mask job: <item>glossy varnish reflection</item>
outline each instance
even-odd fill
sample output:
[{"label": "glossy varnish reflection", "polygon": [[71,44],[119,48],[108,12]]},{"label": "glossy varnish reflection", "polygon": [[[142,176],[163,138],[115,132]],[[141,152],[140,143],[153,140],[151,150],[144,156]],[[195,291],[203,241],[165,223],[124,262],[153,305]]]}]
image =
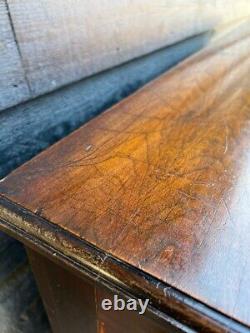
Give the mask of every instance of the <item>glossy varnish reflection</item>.
[{"label": "glossy varnish reflection", "polygon": [[250,104],[250,41],[248,23],[212,42],[209,47],[95,119],[14,172],[1,183],[2,203],[6,200],[16,203],[65,230],[69,233],[92,244],[106,253],[136,268],[245,324],[250,325]]}]

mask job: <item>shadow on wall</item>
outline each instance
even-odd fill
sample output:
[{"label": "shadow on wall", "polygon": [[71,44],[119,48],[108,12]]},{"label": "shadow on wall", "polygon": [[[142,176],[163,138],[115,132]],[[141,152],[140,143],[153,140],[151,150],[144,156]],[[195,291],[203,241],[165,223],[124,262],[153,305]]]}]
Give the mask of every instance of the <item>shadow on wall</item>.
[{"label": "shadow on wall", "polygon": [[1,125],[0,138],[0,178],[4,177],[14,169],[35,155],[80,126],[90,119],[135,91],[142,86],[206,45],[212,34],[211,31],[191,38],[132,61],[108,71],[103,72],[53,92],[17,106],[5,110],[0,113],[0,121]]}]

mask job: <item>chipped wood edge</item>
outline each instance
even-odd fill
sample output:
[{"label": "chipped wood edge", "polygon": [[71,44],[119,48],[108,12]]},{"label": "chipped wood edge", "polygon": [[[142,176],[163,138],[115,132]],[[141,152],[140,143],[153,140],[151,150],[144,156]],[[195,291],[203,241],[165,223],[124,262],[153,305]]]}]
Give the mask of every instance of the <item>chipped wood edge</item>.
[{"label": "chipped wood edge", "polygon": [[0,228],[21,241],[26,245],[46,256],[50,259],[59,264],[64,265],[83,278],[87,278],[94,282],[102,285],[113,291],[118,291],[126,297],[130,295],[136,295],[139,297],[150,298],[149,315],[154,316],[156,315],[164,321],[169,323],[185,332],[190,332],[189,326],[196,331],[205,330],[208,332],[228,332],[229,328],[231,332],[249,332],[249,327],[217,311],[159,280],[120,260],[99,249],[83,240],[76,237],[59,227],[54,225],[43,218],[10,201],[6,198],[0,195]]}]

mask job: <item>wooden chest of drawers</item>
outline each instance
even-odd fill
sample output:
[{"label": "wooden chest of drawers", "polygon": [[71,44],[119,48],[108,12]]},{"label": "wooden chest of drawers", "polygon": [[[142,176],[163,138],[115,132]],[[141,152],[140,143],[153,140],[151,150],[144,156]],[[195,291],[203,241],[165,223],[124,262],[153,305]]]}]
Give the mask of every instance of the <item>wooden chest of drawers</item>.
[{"label": "wooden chest of drawers", "polygon": [[[0,183],[0,210],[1,228],[23,242],[27,246],[30,259],[54,332],[158,332],[248,332],[250,321],[250,97],[249,24],[244,24],[217,40],[208,47],[70,135],[15,171]],[[115,295],[126,301],[131,298],[150,299],[147,311],[142,316],[135,311],[105,311],[101,306],[103,299],[113,299]]]}]

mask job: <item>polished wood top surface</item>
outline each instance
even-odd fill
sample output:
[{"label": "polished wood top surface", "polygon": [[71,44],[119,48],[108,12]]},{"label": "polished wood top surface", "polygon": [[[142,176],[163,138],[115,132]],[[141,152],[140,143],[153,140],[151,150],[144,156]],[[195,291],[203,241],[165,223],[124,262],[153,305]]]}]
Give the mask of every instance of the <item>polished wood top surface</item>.
[{"label": "polished wood top surface", "polygon": [[2,198],[16,203],[65,230],[72,235],[85,240],[110,255],[172,286],[229,316],[249,325],[250,321],[250,82],[250,33],[249,24],[243,24],[232,31],[213,41],[211,45],[103,114],[88,123],[15,171],[0,183]]}]

